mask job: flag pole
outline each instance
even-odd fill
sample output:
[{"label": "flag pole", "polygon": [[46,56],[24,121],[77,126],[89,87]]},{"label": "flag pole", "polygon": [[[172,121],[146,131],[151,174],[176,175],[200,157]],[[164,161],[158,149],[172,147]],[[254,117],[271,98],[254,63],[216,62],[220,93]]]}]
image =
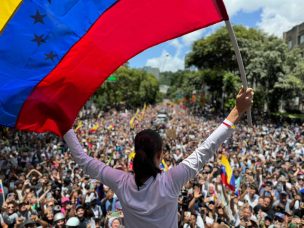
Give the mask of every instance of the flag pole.
[{"label": "flag pole", "polygon": [[[231,24],[229,20],[225,20],[226,25],[230,38],[232,42],[237,60],[238,65],[241,77],[243,88],[246,90],[248,87],[245,70],[242,58],[238,44],[234,31]],[[252,122],[251,109],[249,109],[247,113],[247,121],[249,126],[252,127]]]}]

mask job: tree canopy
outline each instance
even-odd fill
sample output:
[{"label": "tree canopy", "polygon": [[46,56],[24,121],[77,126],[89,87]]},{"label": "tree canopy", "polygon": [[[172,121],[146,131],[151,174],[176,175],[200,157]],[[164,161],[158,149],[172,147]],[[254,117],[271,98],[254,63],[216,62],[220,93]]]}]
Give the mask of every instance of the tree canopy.
[{"label": "tree canopy", "polygon": [[136,69],[132,69],[125,65],[117,70],[107,81],[105,81],[98,91],[95,94],[93,99],[97,104],[100,108],[105,109],[108,107],[118,107],[123,106],[129,108],[139,107],[146,103],[150,104],[154,104],[160,96],[159,91],[159,83],[157,79],[153,75],[141,70]]},{"label": "tree canopy", "polygon": [[[293,98],[303,93],[303,59],[300,55],[298,49],[289,50],[287,46],[282,39],[268,35],[256,29],[239,26],[234,26],[234,28],[238,41],[243,59],[249,83],[256,91],[255,107],[260,111],[270,111],[274,112],[278,110],[281,99],[286,98],[286,94],[293,94]],[[200,73],[195,73],[202,76],[201,80],[208,88],[213,103],[229,102],[231,96],[240,85],[238,68],[232,45],[226,28],[222,27],[212,34],[195,42],[190,53],[186,57],[186,67],[196,67]],[[178,81],[173,81],[173,87]],[[185,80],[188,77],[185,72]]]},{"label": "tree canopy", "polygon": [[[170,86],[167,94],[170,99],[184,99],[193,105],[203,105],[209,102],[218,112],[224,112],[231,108],[234,104],[235,96],[241,85],[237,62],[231,42],[226,28],[222,27],[212,34],[194,42],[191,52],[186,56],[185,60],[186,70],[175,72],[161,72],[159,81],[152,75],[140,70],[130,68],[126,65],[118,69],[103,85],[95,94],[94,99],[101,108],[114,107],[112,106],[138,107],[145,103],[153,104],[161,98],[159,91],[159,84]],[[289,50],[287,46],[282,39],[268,35],[259,30],[242,26],[234,26],[244,63],[249,84],[249,86],[255,88],[255,95],[254,110],[263,111],[277,112],[284,102],[285,109],[291,109],[297,97],[299,107],[303,98],[304,90],[304,61],[298,49]],[[198,70],[188,70],[194,68]]]}]

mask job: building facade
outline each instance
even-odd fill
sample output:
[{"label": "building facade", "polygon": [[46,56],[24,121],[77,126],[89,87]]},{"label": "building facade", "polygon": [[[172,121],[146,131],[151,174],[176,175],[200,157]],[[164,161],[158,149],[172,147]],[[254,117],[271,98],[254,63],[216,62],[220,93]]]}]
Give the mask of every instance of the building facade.
[{"label": "building facade", "polygon": [[[291,29],[288,31],[283,33],[283,38],[284,40],[287,44],[289,49],[298,48],[300,48],[303,59],[304,57],[304,22],[300,24],[295,26]],[[296,110],[297,109],[303,112],[304,110],[304,97],[302,96],[298,96],[300,97],[296,97],[293,101],[293,104],[290,105],[294,106]],[[281,108],[286,105],[281,104]]]},{"label": "building facade", "polygon": [[287,44],[289,49],[292,49],[298,47],[302,49],[302,56],[304,56],[304,22],[300,24],[295,26],[290,30],[286,32],[283,33],[283,38],[284,40]]}]

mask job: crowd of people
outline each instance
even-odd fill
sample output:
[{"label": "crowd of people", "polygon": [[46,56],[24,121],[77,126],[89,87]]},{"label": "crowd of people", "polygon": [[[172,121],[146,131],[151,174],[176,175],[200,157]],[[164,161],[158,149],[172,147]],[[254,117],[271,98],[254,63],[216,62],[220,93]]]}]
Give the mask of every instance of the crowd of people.
[{"label": "crowd of people", "polygon": [[[180,193],[178,205],[179,228],[209,227],[304,227],[304,125],[280,123],[276,125],[268,123],[260,123],[251,128],[244,123],[237,127],[232,138],[226,141],[211,160],[197,174],[196,178],[186,183]],[[100,227],[113,228],[124,227],[124,217],[122,207],[117,197],[110,188],[99,181],[86,176],[74,161],[64,141],[60,138],[50,134],[21,133],[4,127],[1,131],[0,148],[0,178],[3,182],[0,186],[0,227]],[[220,118],[207,118],[190,114],[187,109],[178,105],[168,103],[155,106],[148,106],[135,114],[127,110],[119,111],[100,112],[93,107],[82,110],[74,128],[86,152],[91,156],[117,169],[132,173],[132,159],[134,155],[133,140],[138,131],[148,128],[156,129],[164,140],[163,150],[165,154],[160,166],[164,172],[178,164],[195,150],[199,143],[205,139],[221,122]],[[221,176],[221,155],[228,156],[235,180],[235,191],[224,185]],[[168,119],[156,120],[159,112],[167,113]]]}]

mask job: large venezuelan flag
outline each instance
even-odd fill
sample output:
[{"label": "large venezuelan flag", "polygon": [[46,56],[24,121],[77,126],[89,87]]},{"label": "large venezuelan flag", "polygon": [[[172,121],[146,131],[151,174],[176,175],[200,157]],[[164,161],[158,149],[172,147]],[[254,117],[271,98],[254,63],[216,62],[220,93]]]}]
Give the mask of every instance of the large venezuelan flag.
[{"label": "large venezuelan flag", "polygon": [[222,166],[221,167],[221,175],[222,183],[228,187],[231,191],[235,191],[235,178],[233,174],[233,171],[227,158],[225,155],[222,155],[221,162]]},{"label": "large venezuelan flag", "polygon": [[218,22],[228,19],[222,0],[7,0],[0,3],[0,124],[11,127],[38,132],[50,131],[58,135],[64,134],[72,125],[80,109],[87,100],[109,75],[121,65],[132,57],[149,47]]}]

